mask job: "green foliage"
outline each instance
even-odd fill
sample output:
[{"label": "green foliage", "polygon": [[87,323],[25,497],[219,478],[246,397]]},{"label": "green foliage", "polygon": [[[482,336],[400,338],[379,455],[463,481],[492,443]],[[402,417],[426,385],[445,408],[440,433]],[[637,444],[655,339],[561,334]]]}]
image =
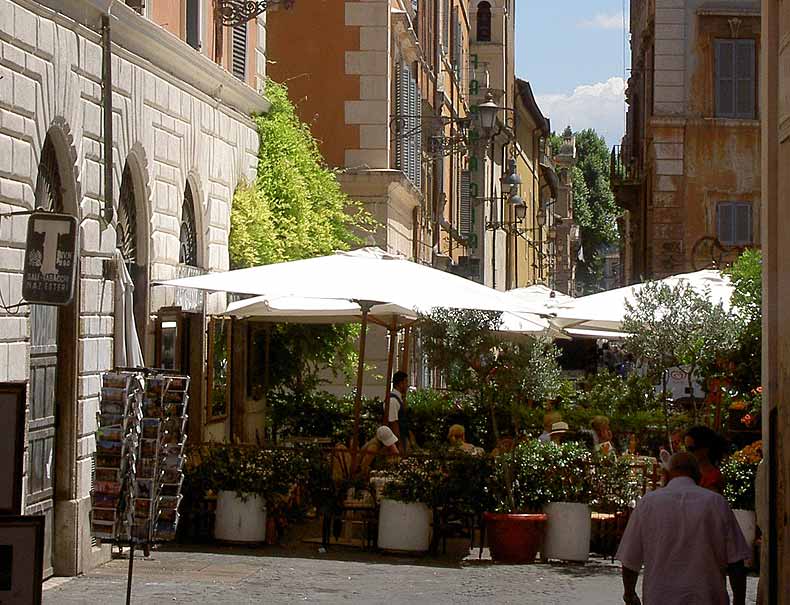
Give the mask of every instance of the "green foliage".
[{"label": "green foliage", "polygon": [[616,222],[620,212],[615,203],[609,180],[610,153],[605,141],[592,129],[586,129],[575,134],[578,159],[572,173],[574,213],[574,220],[580,227],[581,242],[585,260],[577,262],[577,280],[586,293],[592,293],[600,290],[600,281],[602,277],[603,260],[602,251],[604,247],[617,242],[619,237]]},{"label": "green foliage", "polygon": [[[627,301],[623,329],[632,335],[625,341],[625,348],[647,368],[650,376],[655,380],[662,379],[669,368],[682,366],[687,373],[690,390],[695,379],[700,379],[704,384],[720,360],[733,349],[734,335],[731,318],[720,303],[714,304],[710,299],[709,293],[699,293],[683,282],[673,286],[660,282],[648,282],[636,293],[634,303]],[[695,399],[692,421],[696,420],[698,410]]]},{"label": "green foliage", "polygon": [[436,459],[424,457],[409,457],[401,460],[397,466],[385,472],[389,479],[384,488],[384,497],[403,502],[420,502],[433,506],[440,498],[445,484],[447,476],[440,462]]},{"label": "green foliage", "polygon": [[762,314],[762,254],[760,250],[745,250],[727,272],[735,289],[731,301],[737,328],[737,344],[730,358],[730,377],[734,388],[741,393],[747,394],[761,384]]},{"label": "green foliage", "polygon": [[329,254],[337,249],[345,249],[359,241],[352,230],[368,231],[374,226],[371,217],[358,202],[350,200],[342,190],[334,173],[325,166],[316,142],[307,126],[300,121],[293,105],[288,99],[286,86],[269,81],[266,90],[272,105],[269,113],[255,118],[260,139],[259,160],[255,182],[239,188],[235,195],[232,209],[229,248],[232,268],[239,268]]},{"label": "green foliage", "polygon": [[[589,450],[575,443],[569,442],[558,445],[550,442],[531,440],[521,444],[512,451],[496,458],[492,480],[491,489],[497,512],[523,512],[540,511],[542,507],[551,502],[590,502],[592,497],[592,486],[590,470],[592,455]],[[508,489],[512,494],[513,505],[509,504]]]},{"label": "green foliage", "polygon": [[[641,493],[641,476],[635,473],[632,465],[634,460],[629,456],[622,456],[618,458],[611,456],[595,455],[591,478],[592,492],[591,504],[597,511],[618,510],[623,510],[634,502]],[[645,469],[648,473],[653,469]]]},{"label": "green foliage", "polygon": [[755,504],[755,484],[758,463],[734,456],[722,464],[721,469],[725,484],[723,495],[733,509],[754,510]]},{"label": "green foliage", "polygon": [[208,492],[233,491],[241,497],[260,494],[265,500],[270,511],[280,507],[295,484],[307,485],[315,474],[313,470],[323,465],[320,449],[307,447],[296,450],[268,450],[250,447],[236,447],[222,444],[192,447],[188,452],[185,470],[185,490],[198,497]]}]

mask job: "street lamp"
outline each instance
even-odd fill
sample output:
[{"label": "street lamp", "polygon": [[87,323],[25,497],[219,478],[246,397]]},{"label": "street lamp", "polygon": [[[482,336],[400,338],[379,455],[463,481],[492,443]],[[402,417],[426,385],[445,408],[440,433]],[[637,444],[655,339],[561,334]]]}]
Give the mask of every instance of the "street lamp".
[{"label": "street lamp", "polygon": [[496,125],[497,117],[500,107],[494,102],[492,92],[488,92],[484,103],[480,104],[477,109],[479,114],[481,127],[488,132],[492,131]]}]

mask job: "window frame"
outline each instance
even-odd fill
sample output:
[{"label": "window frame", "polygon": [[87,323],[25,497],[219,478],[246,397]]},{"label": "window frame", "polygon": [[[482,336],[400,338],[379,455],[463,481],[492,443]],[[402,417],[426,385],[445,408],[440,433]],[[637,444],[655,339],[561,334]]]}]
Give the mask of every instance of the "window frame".
[{"label": "window frame", "polygon": [[[759,58],[756,38],[724,38],[718,37],[713,39],[713,114],[715,118],[727,119],[758,120],[758,112]],[[744,77],[739,71],[739,63],[738,58],[739,48],[746,48],[751,51],[752,59],[750,77]],[[749,89],[750,112],[739,112],[739,83],[751,80]],[[728,79],[720,76],[721,56],[727,46],[731,48],[727,51],[731,54],[732,74]],[[720,91],[722,80],[732,80],[727,84],[731,89],[731,95],[732,111],[725,111],[721,106],[722,102]]]},{"label": "window frame", "polygon": [[[225,420],[228,416],[231,404],[233,367],[232,360],[232,343],[233,319],[226,317],[212,317],[208,324],[208,351],[206,369],[206,377],[207,385],[205,406],[207,423]],[[226,360],[227,366],[225,380],[225,395],[224,410],[219,414],[215,414],[213,408],[215,377],[215,335],[219,324],[225,331],[225,343],[227,354]]]},{"label": "window frame", "polygon": [[[492,8],[491,3],[487,0],[483,0],[476,5],[476,25],[475,29],[476,39],[477,42],[492,42]],[[486,17],[487,23],[487,35],[481,36],[481,31],[485,32],[481,23],[481,10]]]},{"label": "window frame", "polygon": [[[716,237],[720,244],[724,246],[741,247],[750,246],[754,244],[754,229],[753,206],[752,202],[740,200],[726,200],[720,201],[716,204],[716,226],[715,224]],[[737,239],[738,226],[737,221],[737,212],[739,208],[747,208],[748,224],[748,240],[741,240]],[[722,237],[722,212],[724,208],[729,208],[731,212],[731,239]]]}]

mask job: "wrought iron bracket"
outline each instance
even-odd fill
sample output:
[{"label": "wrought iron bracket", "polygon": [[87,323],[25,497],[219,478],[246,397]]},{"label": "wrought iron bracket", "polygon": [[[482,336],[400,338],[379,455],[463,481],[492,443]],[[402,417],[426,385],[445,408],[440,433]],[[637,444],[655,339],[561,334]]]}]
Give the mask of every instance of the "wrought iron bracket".
[{"label": "wrought iron bracket", "polygon": [[296,0],[215,0],[215,12],[220,21],[223,26],[236,26],[254,19],[273,6],[279,5],[285,8],[291,8]]}]

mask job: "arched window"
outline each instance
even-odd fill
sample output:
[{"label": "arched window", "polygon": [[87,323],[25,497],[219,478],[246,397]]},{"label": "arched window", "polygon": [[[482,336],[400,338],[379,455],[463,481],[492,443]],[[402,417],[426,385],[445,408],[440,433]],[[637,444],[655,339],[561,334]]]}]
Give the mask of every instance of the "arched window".
[{"label": "arched window", "polygon": [[121,253],[127,265],[133,265],[137,263],[137,226],[136,211],[131,171],[128,162],[123,172],[119,196],[117,223],[117,247]]},{"label": "arched window", "polygon": [[58,170],[57,160],[55,154],[55,149],[48,135],[45,141],[41,156],[36,184],[35,197],[35,204],[37,208],[55,212],[63,212],[63,190]]},{"label": "arched window", "polygon": [[190,185],[187,183],[185,189],[182,207],[180,233],[180,245],[179,262],[186,265],[194,266],[198,266],[197,249],[197,232],[195,218],[195,213],[193,197]]},{"label": "arched window", "polygon": [[477,41],[491,41],[491,6],[489,2],[484,1],[477,4]]}]

